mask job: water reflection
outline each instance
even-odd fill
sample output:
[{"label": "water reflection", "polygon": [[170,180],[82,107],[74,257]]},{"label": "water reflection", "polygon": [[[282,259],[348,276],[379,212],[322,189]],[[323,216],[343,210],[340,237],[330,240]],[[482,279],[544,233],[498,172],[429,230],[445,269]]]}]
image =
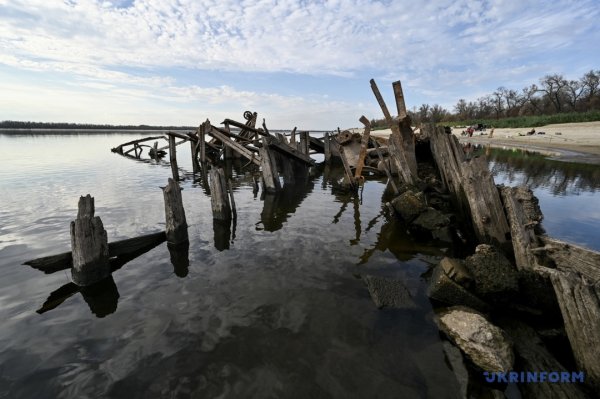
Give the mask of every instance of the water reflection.
[{"label": "water reflection", "polygon": [[281,229],[287,221],[290,216],[295,213],[298,208],[307,197],[313,191],[314,185],[314,179],[310,179],[304,184],[284,184],[280,191],[273,193],[266,193],[263,197],[263,208],[260,217],[260,224],[262,228],[257,227],[257,229],[263,229],[269,232],[273,232]]},{"label": "water reflection", "polygon": [[583,192],[589,192],[593,193],[600,188],[600,166],[596,165],[568,162],[553,160],[539,153],[521,149],[505,150],[479,146],[478,151],[485,153],[490,163],[490,169],[494,176],[513,186],[520,185],[526,185],[533,189],[540,188],[545,188],[555,195],[577,195]]}]

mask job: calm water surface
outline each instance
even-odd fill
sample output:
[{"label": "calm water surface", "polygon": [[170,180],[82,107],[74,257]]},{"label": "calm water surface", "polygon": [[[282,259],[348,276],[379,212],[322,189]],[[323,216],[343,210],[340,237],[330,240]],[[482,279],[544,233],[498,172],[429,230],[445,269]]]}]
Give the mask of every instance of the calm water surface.
[{"label": "calm water surface", "polygon": [[[78,196],[89,193],[96,198],[96,214],[102,218],[110,242],[164,229],[164,204],[161,190],[171,173],[168,165],[130,160],[110,152],[110,148],[141,136],[130,134],[19,136],[0,135],[0,397],[21,398],[127,397],[132,398],[161,397],[353,398],[380,397],[458,398],[458,385],[444,355],[422,276],[444,251],[433,244],[414,243],[382,210],[383,181],[367,181],[361,202],[336,191],[332,186],[332,170],[317,174],[307,186],[262,200],[253,194],[250,176],[238,175],[234,183],[238,219],[232,236],[213,225],[209,196],[193,178],[188,146],[177,147],[189,236],[189,265],[179,263],[164,243],[134,259],[115,272],[101,295],[71,291],[69,274],[64,271],[48,275],[20,264],[27,260],[70,250],[69,222],[75,218]],[[556,188],[562,172],[558,166],[535,187],[546,217],[544,225],[552,235],[600,248],[598,232],[590,228],[582,235],[564,221],[590,227],[600,219],[597,191],[598,169],[589,172],[595,179],[574,171],[564,189]],[[357,274],[372,274],[400,278],[406,283],[418,308],[414,310],[377,309]],[[527,167],[512,166],[499,155],[491,160],[495,173],[504,181],[526,179],[533,174]],[[50,296],[55,307],[41,314],[35,313]]]}]

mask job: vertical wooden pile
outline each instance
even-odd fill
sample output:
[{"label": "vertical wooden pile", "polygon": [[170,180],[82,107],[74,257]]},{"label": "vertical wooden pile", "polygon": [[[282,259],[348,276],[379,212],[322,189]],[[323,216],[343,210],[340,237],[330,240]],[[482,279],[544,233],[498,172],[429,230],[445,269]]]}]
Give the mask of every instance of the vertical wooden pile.
[{"label": "vertical wooden pile", "polygon": [[324,136],[323,143],[324,141],[324,157],[325,163],[329,164],[331,161],[331,149],[330,136],[328,132],[326,132]]},{"label": "vertical wooden pile", "polygon": [[70,227],[72,254],[72,274],[73,282],[80,286],[87,286],[95,283],[109,276],[110,272],[108,244],[106,231],[101,220],[98,216],[94,216],[95,211],[94,198],[89,195],[80,197],[78,205],[78,212],[77,219],[71,222]]},{"label": "vertical wooden pile", "polygon": [[188,241],[187,223],[186,221],[185,212],[182,201],[181,189],[178,183],[169,177],[167,186],[163,188],[163,192],[165,204],[166,234],[168,243],[175,245],[183,244]]},{"label": "vertical wooden pile", "polygon": [[262,146],[259,150],[259,154],[261,158],[261,166],[263,187],[263,191],[272,193],[280,190],[281,186],[274,156],[269,148],[269,138],[263,136],[262,141]]},{"label": "vertical wooden pile", "polygon": [[216,168],[212,167],[210,171],[210,181],[211,201],[211,205],[214,219],[229,221],[232,217],[232,210],[229,196],[227,190],[227,183],[224,171],[222,168]]},{"label": "vertical wooden pile", "polygon": [[176,181],[180,180],[179,179],[178,166],[177,164],[176,149],[175,137],[169,133],[168,137],[169,145],[169,154],[170,162],[173,178]]}]

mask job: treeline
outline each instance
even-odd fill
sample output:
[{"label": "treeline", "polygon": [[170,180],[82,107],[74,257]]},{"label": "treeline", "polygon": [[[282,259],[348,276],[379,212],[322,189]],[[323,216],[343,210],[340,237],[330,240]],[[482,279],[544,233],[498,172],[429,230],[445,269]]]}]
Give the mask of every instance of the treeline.
[{"label": "treeline", "polygon": [[[451,112],[437,104],[433,105],[423,104],[419,107],[414,107],[408,112],[414,124],[430,123],[467,124],[488,121],[498,126],[506,124],[503,120],[507,119],[513,121],[511,125],[522,123],[531,123],[527,125],[514,127],[534,126],[546,120],[550,123],[579,122],[594,120],[600,120],[600,70],[591,70],[578,79],[574,80],[566,79],[562,74],[551,74],[539,79],[539,84],[532,84],[519,90],[500,87],[492,93],[479,98],[474,101],[459,99]],[[388,126],[383,119],[370,121],[375,128]]]},{"label": "treeline", "polygon": [[180,126],[161,126],[139,125],[121,125],[99,124],[64,123],[60,122],[56,123],[23,121],[11,121],[9,120],[0,122],[0,128],[9,129],[65,129],[79,129],[83,130],[88,129],[124,130],[168,130],[191,129],[195,129],[194,127]]}]

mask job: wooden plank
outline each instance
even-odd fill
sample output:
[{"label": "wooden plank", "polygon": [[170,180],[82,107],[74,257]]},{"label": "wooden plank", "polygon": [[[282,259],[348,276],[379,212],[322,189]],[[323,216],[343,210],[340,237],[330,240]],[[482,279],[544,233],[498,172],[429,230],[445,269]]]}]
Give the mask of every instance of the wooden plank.
[{"label": "wooden plank", "polygon": [[308,165],[312,165],[315,161],[309,156],[304,154],[288,145],[275,140],[271,140],[268,145],[271,148],[288,157],[296,160]]},{"label": "wooden plank", "polygon": [[389,169],[387,162],[383,157],[379,144],[376,139],[373,139],[373,144],[375,148],[378,157],[383,166],[385,172],[388,178],[388,182],[391,184],[395,195],[398,195],[399,193],[398,189],[393,179],[393,177],[390,170]]},{"label": "wooden plank", "polygon": [[388,125],[392,131],[389,140],[389,148],[390,156],[396,165],[396,168],[401,179],[408,184],[414,184],[418,177],[413,171],[410,165],[405,152],[402,135],[398,124],[394,122],[374,80],[372,78],[370,82],[372,90],[381,109]]},{"label": "wooden plank", "polygon": [[402,87],[400,81],[396,81],[392,83],[397,107],[398,114],[398,118],[401,120],[407,117],[407,111],[404,98]]},{"label": "wooden plank", "polygon": [[239,122],[230,119],[226,119],[221,123],[223,124],[227,123],[233,126],[240,128],[240,129],[250,131],[262,136],[267,137],[268,137],[268,134],[255,128]]},{"label": "wooden plank", "polygon": [[308,155],[309,151],[309,147],[308,138],[309,132],[305,131],[301,131],[300,134],[300,145],[299,149],[303,154]]},{"label": "wooden plank", "polygon": [[291,132],[290,135],[290,143],[296,143],[296,133],[297,127],[294,127]]},{"label": "wooden plank", "polygon": [[310,136],[309,137],[309,148],[313,150],[317,153],[324,153],[324,145],[323,141],[318,138]]},{"label": "wooden plank", "polygon": [[122,148],[125,146],[131,145],[147,141],[159,139],[165,139],[165,137],[163,136],[151,136],[153,137],[148,137],[141,139],[134,140],[126,143],[121,144],[110,151],[115,152],[122,153]]},{"label": "wooden plank", "polygon": [[534,254],[533,250],[541,245],[535,233],[535,228],[542,219],[542,215],[538,203],[531,190],[524,186],[518,187],[512,187],[504,186],[500,190],[505,210],[510,227],[513,250],[517,268],[520,269],[533,270],[537,263]]},{"label": "wooden plank", "polygon": [[600,392],[600,343],[600,285],[587,283],[585,279],[573,273],[553,271],[550,276],[565,324],[565,329],[570,342],[578,369],[585,371],[586,381],[596,392]]},{"label": "wooden plank", "polygon": [[109,276],[110,274],[109,257],[107,235],[100,218],[94,215],[95,211],[94,199],[89,194],[84,197],[80,197],[78,205],[78,212],[77,219],[71,222],[70,229],[72,253],[72,267],[71,271],[73,282],[79,286],[87,286],[95,283]]},{"label": "wooden plank", "polygon": [[331,159],[331,149],[330,136],[328,132],[326,132],[324,136],[323,142],[324,144],[324,159],[326,163],[330,163]]},{"label": "wooden plank", "polygon": [[170,132],[165,133],[169,136],[171,136],[182,139],[183,140],[193,140],[191,139],[193,138],[186,134],[182,134],[177,132],[168,131]]},{"label": "wooden plank", "polygon": [[580,274],[589,280],[593,283],[600,283],[600,252],[595,251],[579,246],[568,243],[546,236],[540,236],[539,238],[545,246],[543,249],[546,255],[554,261],[558,270],[575,272]]},{"label": "wooden plank", "polygon": [[171,135],[169,135],[169,154],[170,162],[173,178],[176,181],[180,180],[179,179],[179,175],[177,162],[176,153],[175,136]]},{"label": "wooden plank", "polygon": [[261,165],[261,157],[254,154],[249,150],[240,144],[235,142],[230,139],[225,135],[218,130],[213,127],[208,133],[208,134],[215,138],[219,140],[225,145],[230,147],[254,163],[259,166]]},{"label": "wooden plank", "polygon": [[162,189],[165,203],[166,235],[168,242],[174,245],[178,245],[188,241],[187,222],[186,223],[185,211],[183,206],[180,185],[174,180],[169,178],[167,186]]},{"label": "wooden plank", "polygon": [[346,176],[346,180],[348,181],[348,185],[353,188],[355,188],[356,187],[355,180],[353,177],[350,166],[344,152],[344,148],[336,141],[335,141],[344,169]]},{"label": "wooden plank", "polygon": [[354,177],[357,179],[361,178],[365,160],[368,145],[370,136],[370,130],[371,128],[369,120],[363,115],[359,119],[361,123],[365,126],[365,130],[362,137],[360,151],[358,159],[356,166]]}]

